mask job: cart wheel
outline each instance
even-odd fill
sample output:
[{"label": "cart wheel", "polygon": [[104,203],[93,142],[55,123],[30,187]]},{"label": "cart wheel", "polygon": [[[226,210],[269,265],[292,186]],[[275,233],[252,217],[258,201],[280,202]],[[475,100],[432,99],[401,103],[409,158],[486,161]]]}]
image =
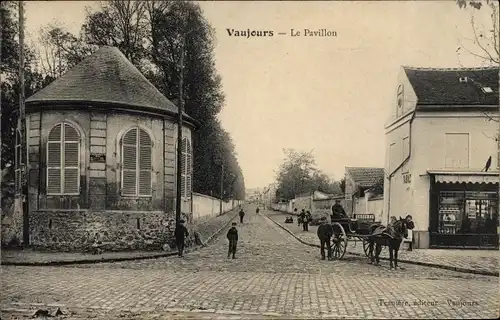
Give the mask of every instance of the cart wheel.
[{"label": "cart wheel", "polygon": [[364,237],[363,239],[363,246],[364,252],[366,256],[366,257],[370,258],[370,245],[369,241],[367,241]]},{"label": "cart wheel", "polygon": [[341,260],[344,255],[346,251],[348,241],[347,238],[345,231],[342,225],[336,222],[332,224],[333,230],[332,243],[331,247],[332,251],[332,255],[331,255],[334,260]]}]

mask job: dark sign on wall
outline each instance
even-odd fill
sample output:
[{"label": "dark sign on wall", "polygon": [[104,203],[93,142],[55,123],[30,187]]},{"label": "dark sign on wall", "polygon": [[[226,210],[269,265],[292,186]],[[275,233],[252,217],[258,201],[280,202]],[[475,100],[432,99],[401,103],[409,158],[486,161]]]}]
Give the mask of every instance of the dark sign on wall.
[{"label": "dark sign on wall", "polygon": [[411,183],[411,173],[406,173],[408,174],[403,174],[403,182],[406,184]]},{"label": "dark sign on wall", "polygon": [[91,153],[90,156],[90,162],[106,163],[106,155],[104,154]]}]

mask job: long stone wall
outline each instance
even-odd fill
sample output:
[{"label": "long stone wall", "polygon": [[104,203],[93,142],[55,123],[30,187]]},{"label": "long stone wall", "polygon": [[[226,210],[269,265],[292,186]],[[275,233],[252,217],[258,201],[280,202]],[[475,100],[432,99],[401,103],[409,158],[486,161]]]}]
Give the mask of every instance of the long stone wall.
[{"label": "long stone wall", "polygon": [[[192,197],[193,205],[193,221],[203,220],[215,217],[220,214],[220,199],[219,199],[201,194],[193,193]],[[228,201],[223,201],[222,206],[223,213],[230,211],[237,207],[244,202],[240,200],[230,200]]]}]

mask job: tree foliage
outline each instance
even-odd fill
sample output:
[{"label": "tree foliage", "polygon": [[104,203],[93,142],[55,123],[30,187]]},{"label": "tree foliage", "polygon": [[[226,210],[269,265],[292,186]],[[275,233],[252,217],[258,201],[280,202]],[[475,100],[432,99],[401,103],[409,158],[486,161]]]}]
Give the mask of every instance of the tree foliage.
[{"label": "tree foliage", "polygon": [[341,184],[332,180],[327,174],[316,168],[315,159],[311,152],[302,152],[291,149],[283,149],[286,158],[280,167],[277,176],[277,182],[276,197],[279,199],[288,200],[293,199],[296,195],[318,191],[337,194],[341,194]]},{"label": "tree foliage", "polygon": [[229,135],[222,127],[217,119],[217,115],[222,109],[224,101],[220,77],[216,71],[213,51],[215,42],[214,33],[197,3],[181,1],[112,1],[101,2],[100,8],[94,12],[88,11],[79,36],[75,36],[59,26],[49,26],[40,32],[45,54],[39,56],[40,65],[45,65],[44,72],[53,77],[59,76],[102,45],[117,46],[131,62],[168,98],[176,103],[179,92],[181,42],[185,39],[185,55],[183,72],[184,78],[183,92],[186,112],[202,125],[194,132],[193,143],[194,160],[193,191],[220,197],[221,168],[224,164],[223,198],[233,197],[244,199],[244,179],[236,157],[233,143]]},{"label": "tree foliage", "polygon": [[[1,55],[2,59],[1,84],[1,131],[2,139],[1,168],[12,166],[14,162],[15,131],[17,124],[17,120],[18,116],[17,107],[19,103],[20,85],[19,80],[19,43],[18,36],[19,32],[18,17],[18,7],[16,2],[5,1],[0,3],[1,41]],[[25,48],[25,93],[27,97],[49,83],[51,79],[44,76],[36,71],[34,67],[36,59],[34,51],[30,48]]]}]

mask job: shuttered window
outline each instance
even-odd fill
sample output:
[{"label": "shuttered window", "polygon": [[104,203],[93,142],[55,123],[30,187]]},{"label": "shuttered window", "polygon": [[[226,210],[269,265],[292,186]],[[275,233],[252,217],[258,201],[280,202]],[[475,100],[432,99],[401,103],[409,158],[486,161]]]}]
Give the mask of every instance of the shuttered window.
[{"label": "shuttered window", "polygon": [[189,198],[191,194],[192,186],[192,154],[190,142],[188,138],[184,138],[182,145],[182,152],[181,175],[181,195],[185,198]]},{"label": "shuttered window", "polygon": [[23,160],[22,157],[22,140],[20,130],[16,130],[16,135],[15,156],[15,190],[17,194],[21,193],[22,189],[22,164]]},{"label": "shuttered window", "polygon": [[47,145],[47,194],[56,195],[74,195],[79,194],[80,174],[80,137],[78,132],[70,123],[60,123],[53,127],[49,134]]},{"label": "shuttered window", "polygon": [[123,160],[122,171],[122,194],[126,196],[151,196],[152,192],[151,178],[152,170],[152,140],[146,131],[138,128],[131,128],[124,136],[122,140],[122,156]]}]

